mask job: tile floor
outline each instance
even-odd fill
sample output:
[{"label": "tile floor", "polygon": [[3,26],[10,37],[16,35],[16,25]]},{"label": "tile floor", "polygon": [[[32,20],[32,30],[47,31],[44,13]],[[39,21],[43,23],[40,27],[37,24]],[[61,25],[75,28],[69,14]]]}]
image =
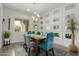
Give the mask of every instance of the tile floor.
[{"label": "tile floor", "polygon": [[[9,45],[11,46],[6,46],[0,49],[0,56],[27,56],[27,53],[23,47],[23,43],[17,43],[13,44]],[[57,56],[79,56],[79,53],[76,54],[74,53],[71,54],[64,50],[63,51],[61,47],[61,49],[59,48],[54,48],[55,54]],[[41,56],[45,56],[45,53],[41,50],[40,54],[38,55]],[[31,52],[31,56],[35,56],[35,53],[33,52]],[[52,56],[52,55],[50,51],[50,56]]]}]

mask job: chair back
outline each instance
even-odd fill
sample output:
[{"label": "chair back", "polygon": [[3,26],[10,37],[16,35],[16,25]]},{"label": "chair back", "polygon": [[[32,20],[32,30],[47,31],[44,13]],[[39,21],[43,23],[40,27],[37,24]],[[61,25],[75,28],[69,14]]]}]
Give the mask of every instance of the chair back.
[{"label": "chair back", "polygon": [[25,43],[27,46],[28,48],[30,44],[30,38],[31,40],[30,36],[26,36],[24,33],[24,39]]},{"label": "chair back", "polygon": [[35,34],[40,35],[41,35],[41,32],[38,32]]},{"label": "chair back", "polygon": [[53,44],[54,36],[53,32],[48,32],[50,33],[47,33],[45,45],[46,45],[47,49],[49,49],[53,48]]},{"label": "chair back", "polygon": [[35,34],[35,31],[32,31],[32,34]]},{"label": "chair back", "polygon": [[28,31],[27,34],[32,34],[31,31]]}]

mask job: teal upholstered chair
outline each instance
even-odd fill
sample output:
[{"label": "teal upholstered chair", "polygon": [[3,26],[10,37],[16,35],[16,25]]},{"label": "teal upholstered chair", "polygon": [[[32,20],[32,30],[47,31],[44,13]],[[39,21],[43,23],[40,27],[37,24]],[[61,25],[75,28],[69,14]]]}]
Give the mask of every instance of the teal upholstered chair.
[{"label": "teal upholstered chair", "polygon": [[28,31],[27,34],[32,34],[32,32],[30,31]]},{"label": "teal upholstered chair", "polygon": [[52,51],[53,55],[55,55],[54,52],[53,47],[54,49],[53,42],[54,38],[54,34],[52,32],[48,32],[50,33],[47,33],[45,40],[44,39],[41,43],[40,41],[39,48],[45,51],[46,53],[47,56],[49,54],[47,53],[51,50]]}]

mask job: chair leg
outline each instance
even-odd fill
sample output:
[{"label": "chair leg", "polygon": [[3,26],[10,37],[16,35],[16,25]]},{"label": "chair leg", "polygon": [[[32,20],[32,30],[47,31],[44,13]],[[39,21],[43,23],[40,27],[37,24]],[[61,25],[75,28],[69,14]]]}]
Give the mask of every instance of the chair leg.
[{"label": "chair leg", "polygon": [[36,56],[38,56],[38,53],[36,53]]},{"label": "chair leg", "polygon": [[48,56],[48,51],[46,51],[46,56]]},{"label": "chair leg", "polygon": [[24,44],[23,47],[26,51],[27,52],[28,47],[26,46],[28,45]]},{"label": "chair leg", "polygon": [[40,53],[40,48],[38,46],[38,53]]},{"label": "chair leg", "polygon": [[55,56],[54,49],[52,47],[52,51],[54,57]]},{"label": "chair leg", "polygon": [[30,47],[29,49],[28,56],[30,56]]},{"label": "chair leg", "polygon": [[26,53],[28,48],[27,47],[26,48],[25,47]]}]

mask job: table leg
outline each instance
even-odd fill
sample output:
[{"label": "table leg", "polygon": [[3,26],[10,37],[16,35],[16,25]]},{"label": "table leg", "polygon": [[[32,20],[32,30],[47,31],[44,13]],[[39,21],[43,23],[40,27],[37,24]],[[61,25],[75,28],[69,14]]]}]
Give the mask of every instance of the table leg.
[{"label": "table leg", "polygon": [[36,55],[38,55],[38,41],[39,40],[35,39],[35,45]]}]

